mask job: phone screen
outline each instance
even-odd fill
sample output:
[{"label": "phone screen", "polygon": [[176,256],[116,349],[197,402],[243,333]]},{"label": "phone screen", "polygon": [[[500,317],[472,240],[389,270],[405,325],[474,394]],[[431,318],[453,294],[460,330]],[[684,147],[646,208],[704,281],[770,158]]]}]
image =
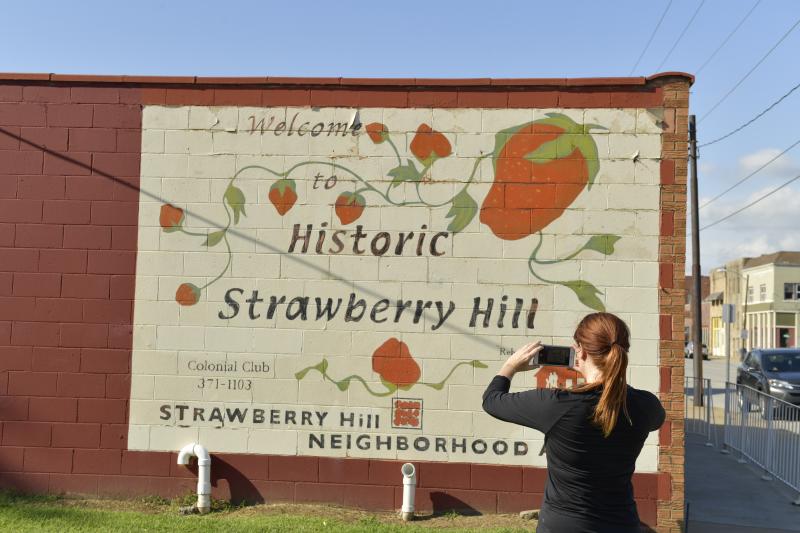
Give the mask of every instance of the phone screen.
[{"label": "phone screen", "polygon": [[563,366],[569,366],[571,357],[572,350],[570,347],[558,346],[544,346],[538,358],[538,364],[542,365]]}]

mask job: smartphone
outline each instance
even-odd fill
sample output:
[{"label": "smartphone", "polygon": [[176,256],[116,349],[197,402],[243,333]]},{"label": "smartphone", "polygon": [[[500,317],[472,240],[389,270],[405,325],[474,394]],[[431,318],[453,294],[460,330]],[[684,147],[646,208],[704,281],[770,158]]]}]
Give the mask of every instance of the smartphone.
[{"label": "smartphone", "polygon": [[530,365],[551,366],[573,367],[575,359],[575,351],[572,347],[548,345],[543,345],[543,347],[531,360]]}]

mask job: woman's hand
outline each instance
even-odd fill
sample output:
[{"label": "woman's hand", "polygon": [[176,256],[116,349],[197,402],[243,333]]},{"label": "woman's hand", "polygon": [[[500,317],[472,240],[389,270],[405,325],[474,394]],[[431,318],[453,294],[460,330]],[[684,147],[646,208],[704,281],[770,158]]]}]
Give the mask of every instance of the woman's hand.
[{"label": "woman's hand", "polygon": [[531,370],[539,367],[537,365],[531,365],[531,361],[538,352],[543,348],[540,342],[536,341],[523,346],[511,355],[506,361],[498,374],[511,379],[516,372]]}]

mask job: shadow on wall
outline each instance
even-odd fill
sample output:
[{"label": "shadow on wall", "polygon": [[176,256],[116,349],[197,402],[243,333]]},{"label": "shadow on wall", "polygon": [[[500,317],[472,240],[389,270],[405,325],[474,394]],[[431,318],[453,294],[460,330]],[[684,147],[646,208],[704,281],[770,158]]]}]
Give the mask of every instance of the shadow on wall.
[{"label": "shadow on wall", "polygon": [[223,459],[215,455],[211,479],[212,487],[217,487],[219,484],[219,480],[226,480],[230,493],[230,503],[234,505],[243,504],[262,504],[266,502],[257,487],[243,474],[238,469],[227,462]]},{"label": "shadow on wall", "polygon": [[433,509],[433,516],[439,515],[449,511],[457,511],[461,514],[467,516],[475,516],[483,514],[459,498],[443,492],[430,492],[430,498]]}]

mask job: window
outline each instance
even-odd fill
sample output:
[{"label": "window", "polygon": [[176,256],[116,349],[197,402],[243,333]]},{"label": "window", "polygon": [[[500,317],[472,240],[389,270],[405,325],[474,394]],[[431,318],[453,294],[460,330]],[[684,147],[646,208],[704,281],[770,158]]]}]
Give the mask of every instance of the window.
[{"label": "window", "polygon": [[766,284],[761,284],[760,287],[760,300],[758,301],[766,301],[767,291]]},{"label": "window", "polygon": [[800,300],[800,283],[784,283],[784,300]]},{"label": "window", "polygon": [[749,302],[755,301],[754,300],[754,288],[755,287],[752,286],[748,287],[747,300]]}]

